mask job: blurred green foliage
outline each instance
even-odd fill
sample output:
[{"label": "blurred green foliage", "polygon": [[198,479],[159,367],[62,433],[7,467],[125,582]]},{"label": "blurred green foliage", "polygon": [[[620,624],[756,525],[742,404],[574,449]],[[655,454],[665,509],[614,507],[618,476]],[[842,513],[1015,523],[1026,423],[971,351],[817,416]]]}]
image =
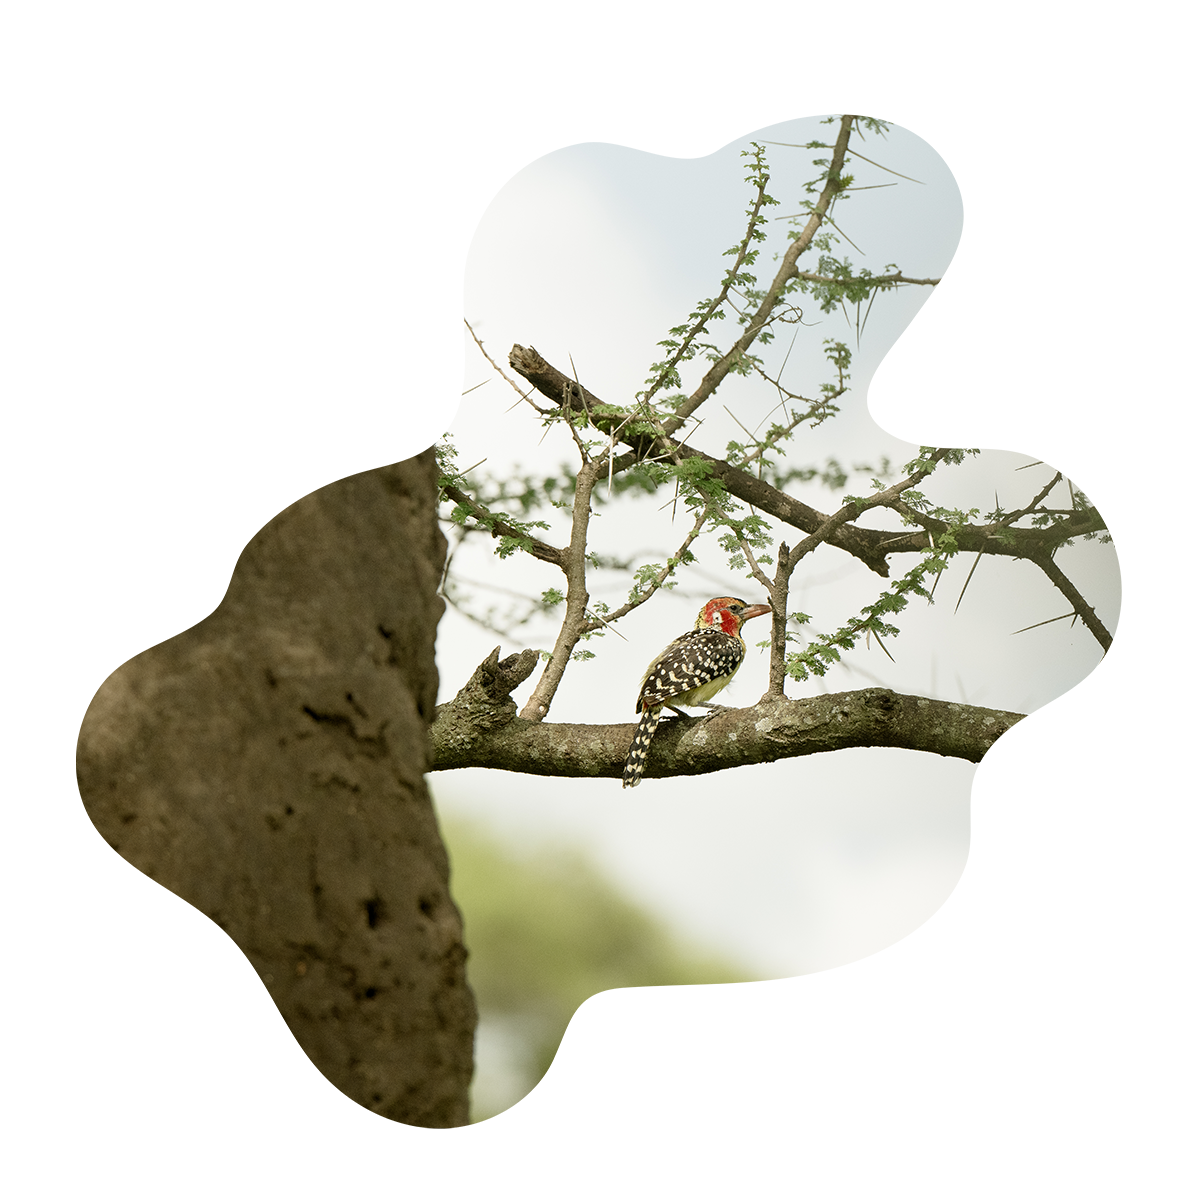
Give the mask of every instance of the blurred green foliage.
[{"label": "blurred green foliage", "polygon": [[451,888],[466,924],[469,979],[479,1004],[482,1030],[501,1030],[518,1043],[525,1104],[504,1112],[493,1087],[476,1086],[473,1119],[477,1126],[801,1128],[875,1127],[887,1122],[886,1114],[857,1098],[840,1074],[833,1030],[733,968],[686,954],[658,923],[621,896],[575,854],[545,851],[524,858],[505,851],[475,828],[449,821],[443,829],[451,860]]}]

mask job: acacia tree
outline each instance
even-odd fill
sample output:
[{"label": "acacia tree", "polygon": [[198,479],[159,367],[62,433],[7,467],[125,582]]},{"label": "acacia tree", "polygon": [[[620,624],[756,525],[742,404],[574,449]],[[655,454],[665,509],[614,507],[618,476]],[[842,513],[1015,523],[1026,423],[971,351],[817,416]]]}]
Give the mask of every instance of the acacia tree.
[{"label": "acacia tree", "polygon": [[[824,337],[820,346],[829,374],[814,396],[790,390],[763,352],[782,329],[803,330],[803,304],[854,314],[860,327],[880,293],[937,286],[939,279],[910,277],[896,264],[858,265],[837,250],[849,238],[837,222],[838,209],[857,189],[851,168],[857,160],[890,172],[856,147],[889,131],[882,121],[851,114],[827,119],[836,136],[803,145],[822,152],[769,280],[760,281],[758,260],[767,238],[770,175],[765,144],[753,143],[745,152],[751,196],[744,229],[715,295],[700,301],[660,344],[664,353],[631,401],[604,400],[530,347],[513,345],[505,372],[476,337],[479,349],[545,425],[568,430],[579,462],[552,479],[498,479],[459,470],[449,441],[440,449],[443,519],[462,538],[478,533],[495,539],[498,556],[529,555],[562,571],[566,584],[530,598],[529,611],[563,610],[553,648],[500,658],[497,648],[438,716],[432,730],[432,769],[486,766],[543,775],[619,777],[629,745],[631,726],[554,724],[545,721],[569,663],[592,655],[585,645],[676,582],[696,560],[697,539],[714,533],[731,566],[765,589],[772,610],[769,687],[756,707],[663,726],[650,751],[646,777],[694,774],[851,746],[900,746],[977,761],[1023,714],[898,694],[884,687],[789,701],[784,683],[824,675],[847,651],[898,636],[896,619],[916,596],[932,602],[938,579],[957,555],[972,555],[975,566],[984,555],[1026,560],[1038,568],[1065,599],[1069,611],[1047,619],[1081,621],[1105,652],[1112,636],[1055,556],[1077,538],[1108,540],[1104,522],[1087,497],[1057,471],[1030,486],[1026,504],[962,507],[939,503],[932,491],[939,479],[979,451],[924,446],[893,478],[886,461],[875,471],[867,494],[844,496],[833,512],[822,512],[789,493],[788,486],[817,472],[788,464],[784,454],[802,431],[833,419],[849,384],[852,353],[846,342]],[[604,497],[633,490],[668,495],[689,518],[686,533],[666,562],[604,561],[589,547],[589,519]],[[828,630],[813,632],[808,614],[791,610],[788,593],[797,567],[826,544],[888,581],[872,602]],[[708,453],[693,439],[704,411],[732,375],[756,379],[778,400],[768,427],[728,443],[723,454]],[[633,573],[626,602],[612,608],[589,595],[589,574],[617,564]],[[570,541],[559,547],[538,536],[549,527],[539,510],[551,505],[570,511]],[[510,694],[542,661],[542,670],[519,716]],[[683,374],[691,362],[709,363],[699,383],[683,391]],[[727,315],[735,319],[738,334],[722,344],[715,333]],[[841,489],[849,476],[833,463],[825,482]],[[450,602],[462,604],[449,568],[442,589]]]}]

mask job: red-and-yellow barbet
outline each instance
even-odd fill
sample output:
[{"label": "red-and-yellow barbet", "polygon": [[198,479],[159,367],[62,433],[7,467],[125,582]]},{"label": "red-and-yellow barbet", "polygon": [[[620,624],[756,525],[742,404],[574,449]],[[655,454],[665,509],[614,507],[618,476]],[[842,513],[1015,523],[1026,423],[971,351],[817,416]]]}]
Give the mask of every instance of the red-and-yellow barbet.
[{"label": "red-and-yellow barbet", "polygon": [[745,620],[771,612],[769,604],[747,605],[744,600],[727,596],[710,599],[700,611],[694,628],[671,642],[651,663],[642,680],[636,707],[640,717],[623,771],[623,787],[637,787],[644,771],[649,747],[665,706],[678,713],[678,706],[709,706],[708,702],[731,681],[745,657],[746,647],[740,631]]}]

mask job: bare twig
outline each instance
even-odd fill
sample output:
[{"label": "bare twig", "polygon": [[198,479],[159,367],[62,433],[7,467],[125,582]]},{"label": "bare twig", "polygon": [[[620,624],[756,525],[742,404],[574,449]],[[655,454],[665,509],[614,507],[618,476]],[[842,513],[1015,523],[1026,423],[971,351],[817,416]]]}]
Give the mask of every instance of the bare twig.
[{"label": "bare twig", "polygon": [[480,351],[494,369],[517,393],[522,401],[529,403],[539,414],[544,416],[549,415],[549,410],[543,409],[530,399],[531,392],[522,390],[516,383],[491,357],[487,352],[482,342],[475,333],[469,321],[464,318],[464,323]]},{"label": "bare twig", "polygon": [[768,589],[772,611],[772,632],[770,642],[770,657],[768,689],[762,700],[783,699],[786,674],[787,621],[791,571],[787,568],[791,550],[786,542],[781,541],[777,553],[775,577]]},{"label": "bare twig", "polygon": [[1044,556],[1030,556],[1033,561],[1072,605],[1075,612],[1080,617],[1106,653],[1111,646],[1112,637],[1089,604],[1048,554]]},{"label": "bare twig", "polygon": [[769,595],[773,595],[775,589],[773,583],[766,575],[758,561],[751,546],[743,535],[739,534],[738,539],[739,547],[754,577],[767,591]]},{"label": "bare twig", "polygon": [[572,516],[571,540],[561,564],[567,577],[568,585],[566,612],[553,650],[539,681],[521,713],[522,719],[538,722],[546,716],[570,658],[587,625],[588,595],[586,581],[587,532],[590,515],[591,494],[603,470],[603,461],[590,460],[583,463],[577,477]]}]

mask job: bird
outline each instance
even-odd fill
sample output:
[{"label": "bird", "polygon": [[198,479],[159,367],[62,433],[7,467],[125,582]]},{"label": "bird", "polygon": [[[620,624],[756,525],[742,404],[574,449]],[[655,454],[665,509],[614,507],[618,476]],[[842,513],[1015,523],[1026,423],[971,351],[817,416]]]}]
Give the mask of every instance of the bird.
[{"label": "bird", "polygon": [[670,643],[651,663],[642,679],[636,706],[639,722],[626,759],[622,780],[622,788],[638,786],[644,771],[649,747],[665,706],[682,715],[677,705],[714,707],[708,702],[730,682],[744,659],[746,647],[740,631],[745,621],[772,611],[767,604],[750,605],[736,597],[723,596],[711,599],[702,607],[693,628]]}]

